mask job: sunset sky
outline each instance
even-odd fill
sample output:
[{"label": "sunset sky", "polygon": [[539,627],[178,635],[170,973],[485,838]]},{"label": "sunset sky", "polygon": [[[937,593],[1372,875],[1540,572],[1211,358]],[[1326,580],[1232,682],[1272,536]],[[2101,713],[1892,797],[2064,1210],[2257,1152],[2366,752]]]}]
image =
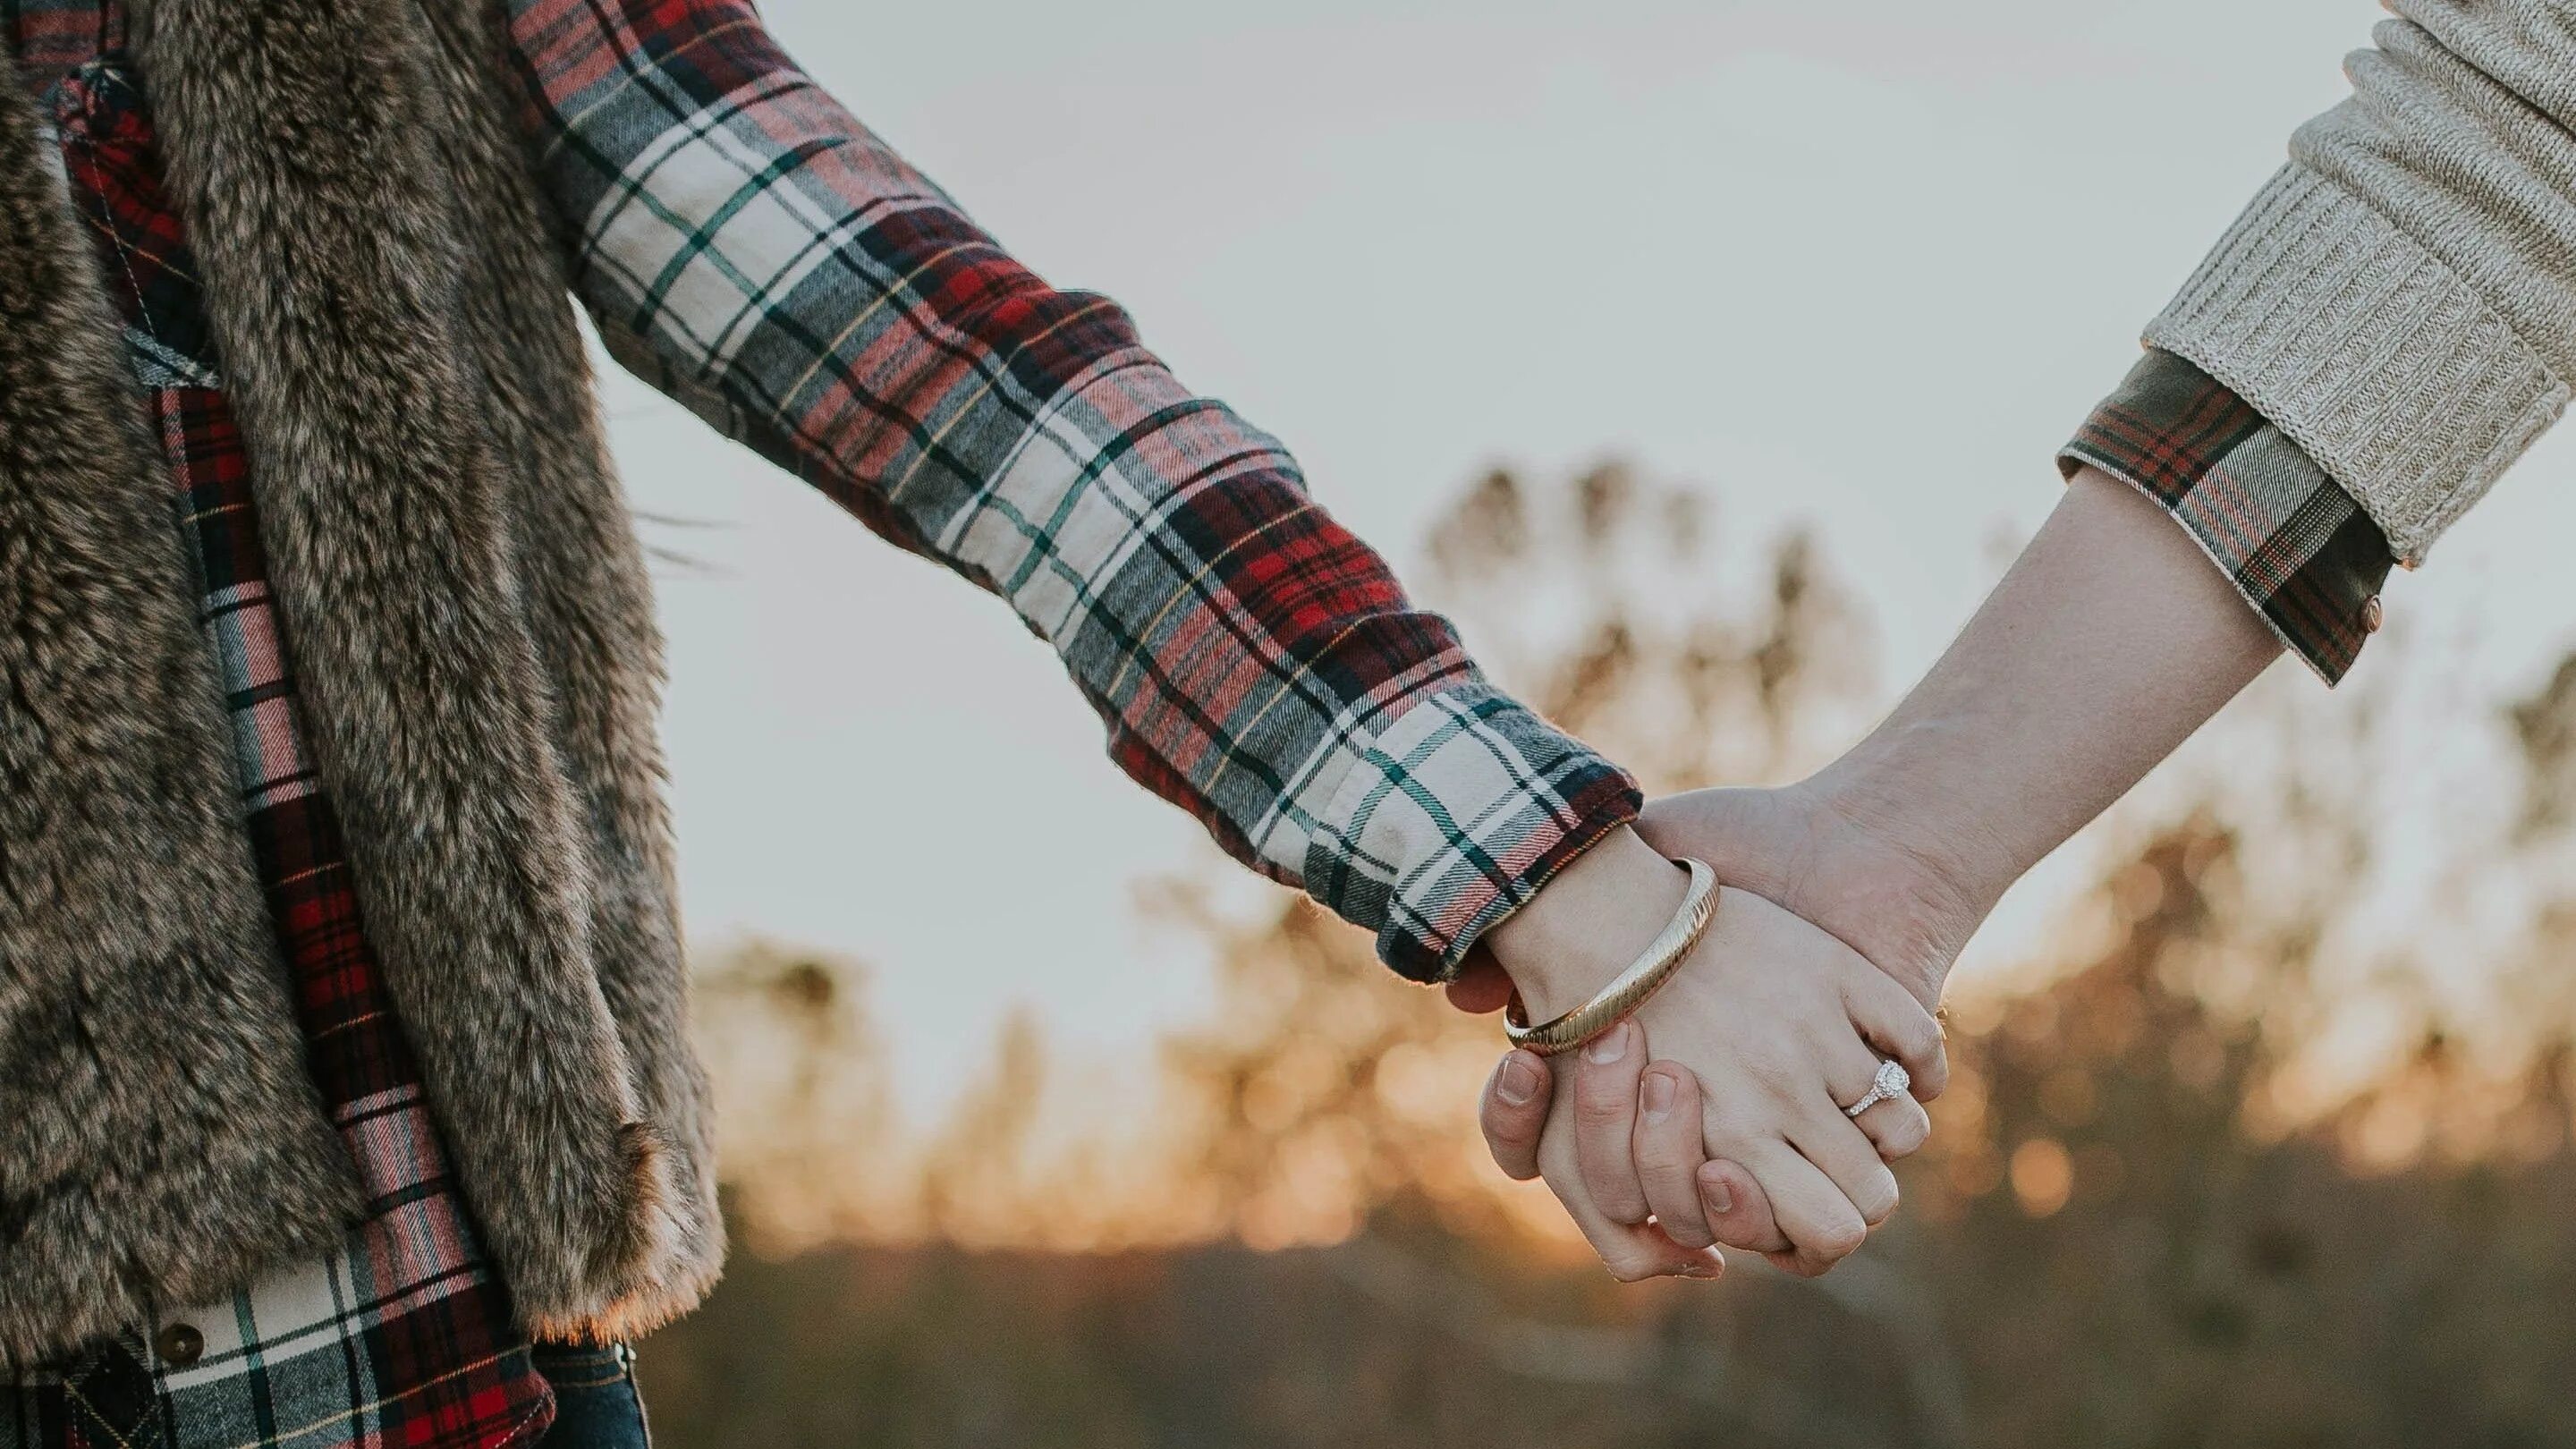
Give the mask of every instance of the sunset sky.
[{"label": "sunset sky", "polygon": [[[2344,93],[2337,63],[2379,15],[2369,0],[2170,0],[2149,7],[2013,0],[1530,4],[1491,0],[859,6],[848,0],[764,0],[767,21],[809,69],[1049,280],[1118,297],[1182,377],[1288,441],[1325,504],[1405,566],[1429,518],[1461,482],[1496,461],[1552,473],[1616,452],[1708,488],[1732,562],[1803,519],[1877,616],[1877,676],[1892,689],[1924,667],[2058,492],[2050,451],[2133,360],[2138,329],[2279,159],[2290,128]],[[866,959],[915,1104],[932,1103],[981,1060],[1005,1009],[1031,1006],[1059,1041],[1112,1054],[1205,1006],[1203,968],[1138,921],[1133,883],[1213,858],[1192,824],[1111,769],[1090,711],[1002,604],[906,555],[623,377],[608,392],[616,442],[640,508],[686,521],[647,532],[709,566],[662,577],[674,672],[669,718],[690,926],[701,949],[748,929]],[[2561,542],[2576,526],[2563,436],[2535,455],[2389,599],[2427,685],[2499,696],[2527,687],[2576,627]],[[2044,878],[1999,920],[1989,957],[2048,917]],[[2425,759],[2473,758],[2493,739],[2428,740]]]}]

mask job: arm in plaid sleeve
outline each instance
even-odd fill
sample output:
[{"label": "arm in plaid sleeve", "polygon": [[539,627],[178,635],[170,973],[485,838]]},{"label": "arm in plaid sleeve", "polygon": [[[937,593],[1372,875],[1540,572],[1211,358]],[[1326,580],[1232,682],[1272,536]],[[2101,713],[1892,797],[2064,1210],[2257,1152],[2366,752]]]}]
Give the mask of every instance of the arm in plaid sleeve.
[{"label": "arm in plaid sleeve", "polygon": [[545,186],[573,232],[575,284],[615,356],[728,433],[816,485],[876,530],[997,592],[1052,646],[1107,725],[1112,756],[1133,778],[1193,812],[1234,856],[1377,933],[1382,957],[1418,980],[1449,975],[1476,939],[1638,806],[1633,781],[1481,679],[1446,620],[1411,606],[1381,559],[1322,512],[1279,443],[1176,382],[1113,303],[1044,285],[794,66],[742,0],[512,0],[512,31]]},{"label": "arm in plaid sleeve", "polygon": [[2298,445],[2235,394],[2186,359],[2151,349],[2116,391],[2100,404],[2058,456],[2067,477],[2088,465],[2130,484],[2170,513],[2284,643],[2330,685],[2340,682],[2380,618],[2379,595],[2395,560],[2385,535],[2359,504]]}]

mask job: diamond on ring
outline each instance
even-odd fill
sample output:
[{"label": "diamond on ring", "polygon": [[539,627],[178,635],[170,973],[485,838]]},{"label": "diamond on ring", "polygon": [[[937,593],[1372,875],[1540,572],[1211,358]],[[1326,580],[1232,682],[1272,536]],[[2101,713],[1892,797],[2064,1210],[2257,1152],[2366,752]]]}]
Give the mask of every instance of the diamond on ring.
[{"label": "diamond on ring", "polygon": [[1891,1059],[1881,1062],[1868,1093],[1845,1111],[1847,1116],[1856,1118],[1872,1107],[1884,1101],[1892,1100],[1907,1093],[1911,1085],[1910,1074],[1902,1064]]}]

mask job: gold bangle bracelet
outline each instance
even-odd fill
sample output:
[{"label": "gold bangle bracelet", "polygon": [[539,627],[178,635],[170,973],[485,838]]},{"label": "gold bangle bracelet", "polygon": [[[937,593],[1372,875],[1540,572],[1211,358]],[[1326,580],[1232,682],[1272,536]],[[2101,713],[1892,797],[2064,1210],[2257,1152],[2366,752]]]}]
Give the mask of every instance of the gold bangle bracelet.
[{"label": "gold bangle bracelet", "polygon": [[1522,1003],[1515,994],[1505,1015],[1505,1034],[1513,1047],[1548,1057],[1580,1046],[1605,1032],[1639,1007],[1669,978],[1700,941],[1714,917],[1719,891],[1715,871],[1701,860],[1686,858],[1674,862],[1689,872],[1690,881],[1682,906],[1654,942],[1591,1000],[1547,1022],[1529,1026]]}]

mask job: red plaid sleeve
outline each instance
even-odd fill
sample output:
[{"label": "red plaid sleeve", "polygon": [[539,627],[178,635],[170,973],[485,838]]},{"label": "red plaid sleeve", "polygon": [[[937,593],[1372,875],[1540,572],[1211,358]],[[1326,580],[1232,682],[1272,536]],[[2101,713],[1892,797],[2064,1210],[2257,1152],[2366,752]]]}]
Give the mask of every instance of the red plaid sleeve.
[{"label": "red plaid sleeve", "polygon": [[1106,724],[1112,758],[1135,779],[1192,812],[1233,855],[1377,933],[1384,959],[1418,979],[1445,976],[1476,938],[1639,804],[1629,777],[1483,680],[1448,622],[1411,604],[1382,559],[1318,506],[1285,448],[1216,401],[1191,394],[1142,343],[1127,314],[1101,297],[1053,289],[1025,268],[780,53],[745,0],[512,0],[513,28],[545,184],[573,231],[576,285],[615,356],[731,434],[819,487],[875,529],[999,594],[1054,651]]},{"label": "red plaid sleeve", "polygon": [[2295,443],[2227,388],[2176,354],[2151,349],[2115,392],[2100,404],[2058,456],[2062,472],[2089,465],[2132,484],[2171,513],[2287,645],[2331,686],[2344,678],[2380,618],[2380,594],[2395,560],[2385,534],[2348,493]]}]

